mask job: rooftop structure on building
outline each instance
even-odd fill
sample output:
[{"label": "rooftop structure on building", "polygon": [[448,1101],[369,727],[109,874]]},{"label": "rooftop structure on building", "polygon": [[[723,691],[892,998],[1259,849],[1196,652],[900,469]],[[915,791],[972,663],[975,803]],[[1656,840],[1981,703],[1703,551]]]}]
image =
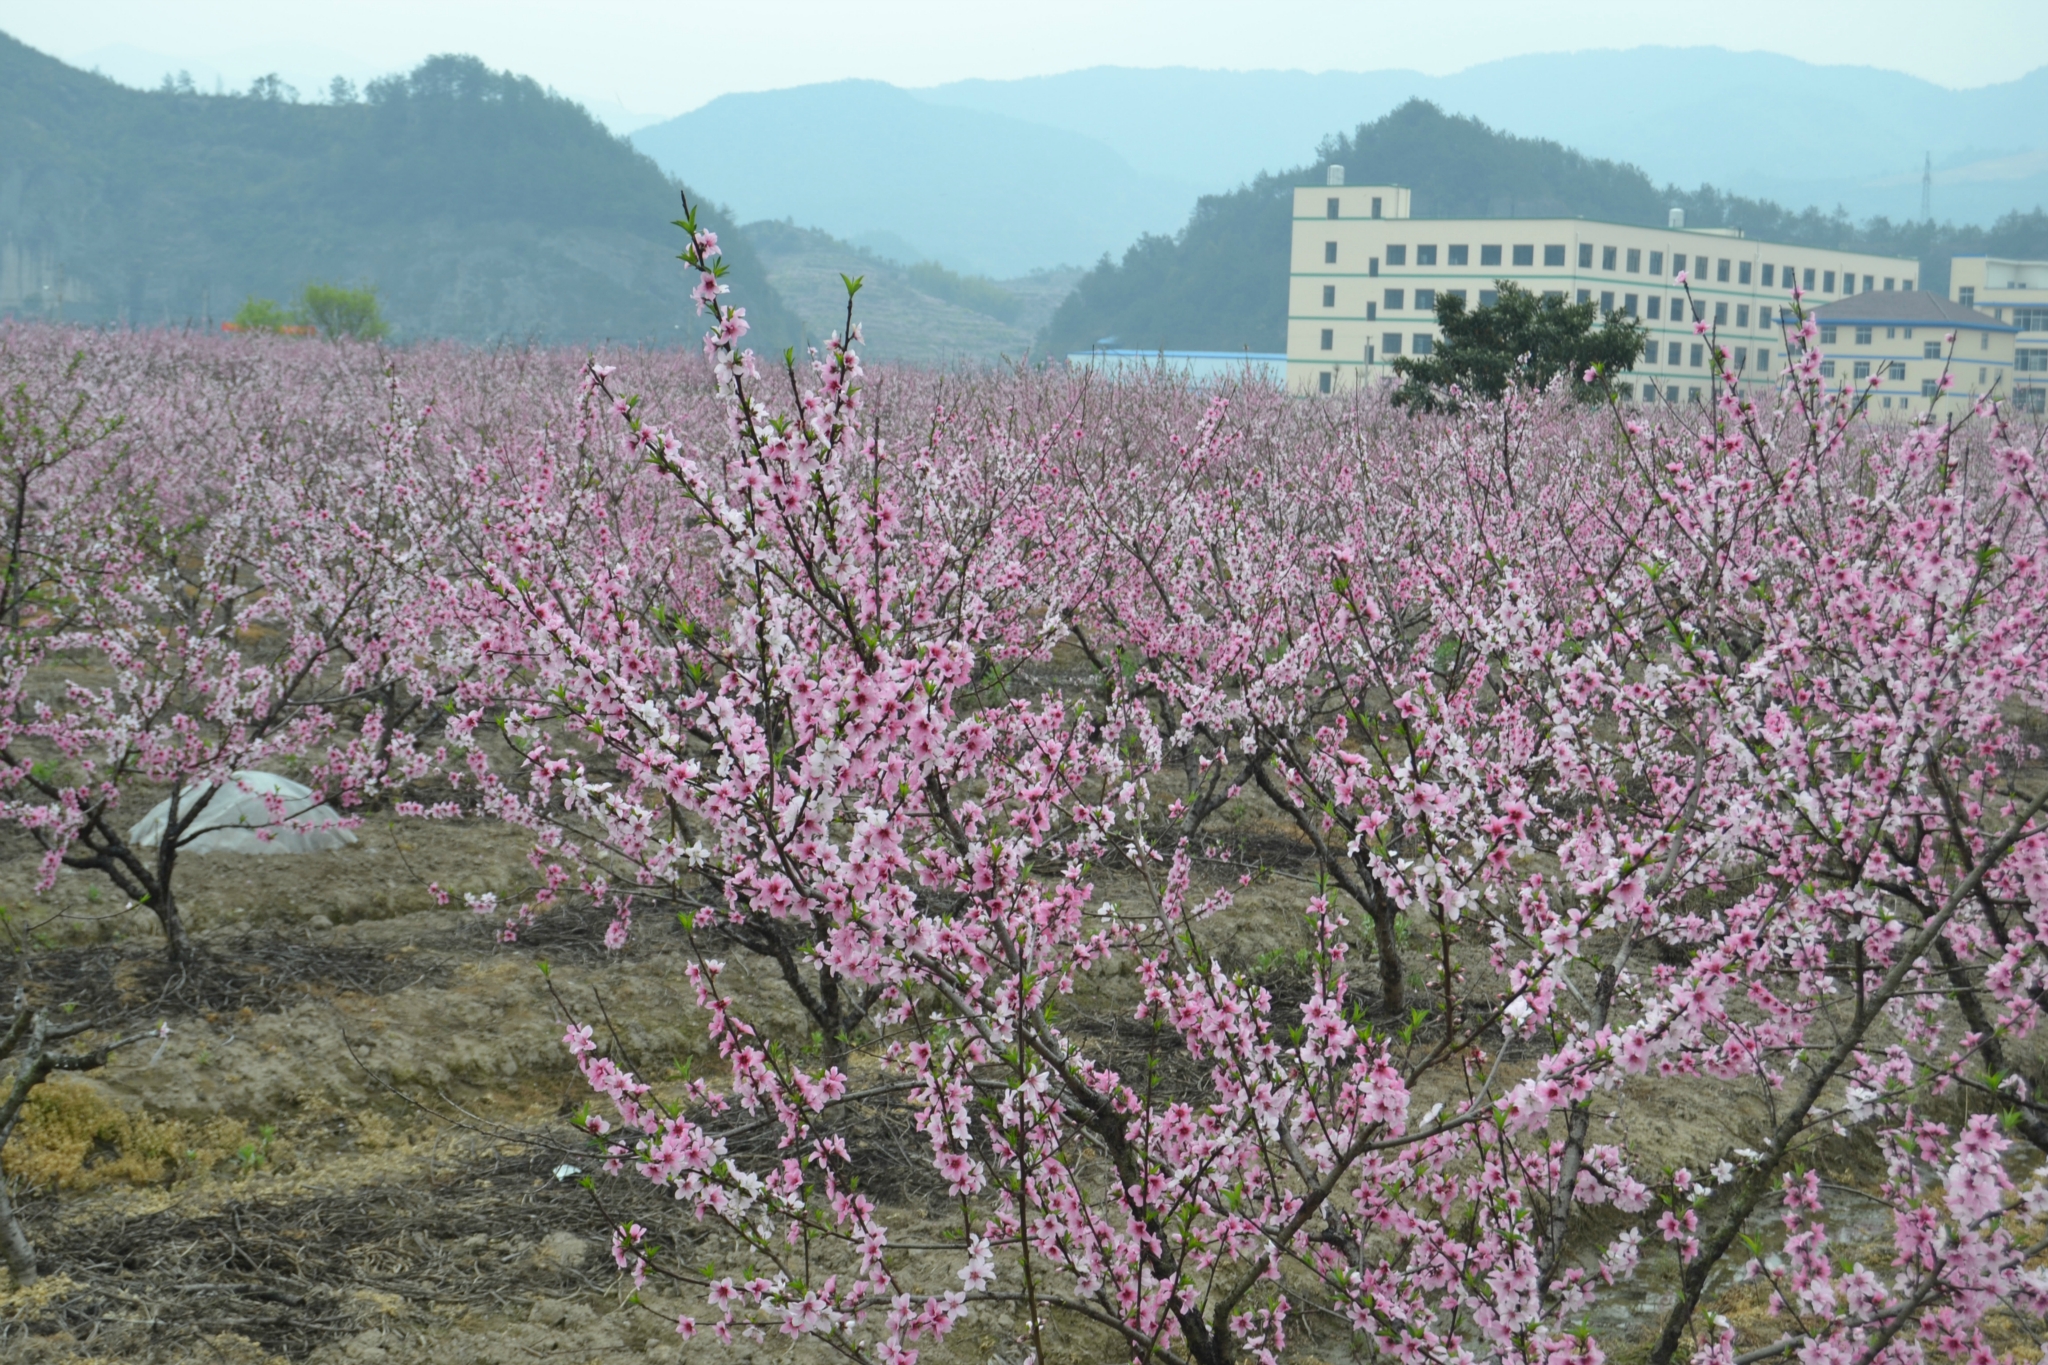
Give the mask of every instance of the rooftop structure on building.
[{"label": "rooftop structure on building", "polygon": [[1392,185],[1345,185],[1335,172],[1330,184],[1295,189],[1287,342],[1287,379],[1295,391],[1327,391],[1391,375],[1394,358],[1432,351],[1438,338],[1434,304],[1439,293],[1458,293],[1478,308],[1493,303],[1500,279],[1632,317],[1649,332],[1643,356],[1624,385],[1631,402],[1700,400],[1713,383],[1707,340],[1694,327],[1704,322],[1746,383],[1769,382],[1783,366],[1786,344],[1781,324],[1793,305],[1795,287],[1808,308],[1864,293],[1915,292],[1919,268],[1912,259],[1780,244],[1746,238],[1738,228],[1686,228],[1678,210],[1662,228],[1575,218],[1485,219],[1415,219],[1409,189]]}]

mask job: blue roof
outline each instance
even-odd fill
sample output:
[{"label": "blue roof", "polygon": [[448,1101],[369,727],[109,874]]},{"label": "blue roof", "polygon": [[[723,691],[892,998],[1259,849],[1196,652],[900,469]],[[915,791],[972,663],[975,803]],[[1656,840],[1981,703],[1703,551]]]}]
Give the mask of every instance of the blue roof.
[{"label": "blue roof", "polygon": [[2019,328],[1998,321],[1981,311],[1963,306],[1931,291],[1869,291],[1815,307],[1811,313],[1821,323],[1830,325],[1855,324],[1899,324],[2015,332]]}]

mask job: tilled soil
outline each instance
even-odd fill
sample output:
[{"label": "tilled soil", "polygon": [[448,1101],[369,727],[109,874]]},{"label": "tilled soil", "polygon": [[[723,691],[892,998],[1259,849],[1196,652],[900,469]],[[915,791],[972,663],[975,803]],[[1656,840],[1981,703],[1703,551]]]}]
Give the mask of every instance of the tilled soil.
[{"label": "tilled soil", "polygon": [[[528,872],[516,834],[477,823],[418,827],[392,821],[348,849],[299,857],[195,858],[183,892],[200,952],[189,968],[171,969],[145,912],[107,907],[89,880],[70,875],[39,896],[22,850],[0,849],[0,905],[7,908],[0,992],[22,983],[35,1003],[126,1033],[168,1022],[170,1038],[126,1049],[104,1071],[46,1082],[5,1153],[45,1279],[0,1295],[0,1360],[163,1362],[638,1362],[679,1358],[672,1318],[631,1306],[610,1254],[611,1228],[637,1219],[682,1251],[702,1234],[652,1187],[632,1179],[579,1184],[592,1161],[568,1115],[588,1094],[562,1050],[562,1006],[605,1026],[611,1052],[653,1081],[716,1066],[685,972],[694,948],[674,923],[647,915],[621,952],[603,948],[604,915],[566,906],[504,943],[499,923],[462,910],[462,892],[516,898]],[[1243,888],[1220,930],[1234,963],[1260,975],[1285,1023],[1301,995],[1289,965],[1303,946],[1298,846],[1282,828],[1237,828],[1233,863],[1282,872]],[[863,1186],[906,1240],[937,1236],[956,1218],[907,1109],[886,1097],[844,1114],[844,1134]],[[1067,1023],[1115,1065],[1196,1102],[1210,1091],[1206,1073],[1177,1042],[1133,1021],[1126,979],[1111,977],[1070,1001]],[[1618,1133],[1651,1166],[1695,1159],[1744,1140],[1761,1115],[1691,1086],[1645,1080],[1644,1130]],[[726,951],[726,985],[768,1036],[800,1041],[810,1030],[778,978],[743,952]],[[1019,1358],[999,1314],[925,1352],[934,1364]],[[812,1361],[817,1351],[777,1338],[714,1349],[722,1361]],[[1049,1352],[1061,1364],[1099,1359],[1112,1345],[1075,1336]],[[772,1160],[774,1132],[735,1133],[735,1153]],[[439,870],[446,907],[422,874],[428,862]]]}]

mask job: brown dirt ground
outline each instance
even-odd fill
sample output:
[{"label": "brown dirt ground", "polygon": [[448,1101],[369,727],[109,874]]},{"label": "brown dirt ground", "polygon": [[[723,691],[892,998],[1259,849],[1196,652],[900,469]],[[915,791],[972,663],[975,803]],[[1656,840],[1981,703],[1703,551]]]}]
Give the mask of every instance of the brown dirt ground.
[{"label": "brown dirt ground", "polygon": [[[514,896],[527,881],[524,841],[493,824],[380,821],[353,848],[296,857],[191,857],[180,871],[181,896],[206,957],[200,971],[169,973],[152,919],[121,907],[91,875],[65,873],[51,892],[37,895],[27,849],[0,848],[0,901],[22,953],[0,960],[0,990],[24,979],[34,999],[125,1030],[169,1020],[170,1039],[129,1049],[102,1072],[54,1080],[41,1090],[6,1156],[47,1278],[27,1290],[0,1291],[0,1357],[10,1361],[271,1362],[637,1362],[678,1358],[671,1320],[622,1306],[608,1231],[623,1216],[695,1236],[639,1181],[601,1182],[608,1208],[550,1171],[585,1159],[566,1115],[585,1094],[560,1049],[561,1021],[537,965],[548,959],[555,988],[585,1016],[606,1015],[643,1076],[711,1061],[684,973],[686,941],[674,927],[643,923],[625,952],[604,952],[601,917],[564,909],[511,946],[464,909],[438,907],[427,886]],[[1275,996],[1286,995],[1285,962],[1304,944],[1297,841],[1278,823],[1240,814],[1225,832],[1266,874],[1244,891],[1222,927],[1231,965],[1273,964]],[[1753,1138],[1762,1107],[1688,1083],[1649,1082],[1617,1131],[1647,1168],[1704,1163]],[[852,1124],[854,1154],[907,1234],[946,1215],[925,1183],[901,1114],[876,1109]],[[731,983],[769,1032],[802,1037],[803,1021],[778,984],[730,953]],[[1126,1049],[1127,982],[1105,980],[1071,1003],[1074,1026]],[[1014,1324],[990,1312],[927,1360],[1018,1360]],[[1638,1299],[1609,1310],[1617,1341],[1650,1329],[1659,1303],[1653,1277]],[[1059,1363],[1119,1358],[1112,1342],[1069,1332],[1048,1353]],[[774,1340],[717,1352],[731,1361],[812,1360]],[[1301,1360],[1349,1359],[1345,1342],[1308,1339]],[[1739,1295],[1725,1307],[1765,1320]]]}]

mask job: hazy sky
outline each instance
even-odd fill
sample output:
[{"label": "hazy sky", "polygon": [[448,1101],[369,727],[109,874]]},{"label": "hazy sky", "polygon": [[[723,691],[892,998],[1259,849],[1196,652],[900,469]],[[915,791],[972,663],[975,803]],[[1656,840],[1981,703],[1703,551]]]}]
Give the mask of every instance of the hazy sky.
[{"label": "hazy sky", "polygon": [[723,3],[653,3],[648,0],[348,0],[0,0],[0,30],[67,61],[134,83],[155,81],[167,67],[186,67],[210,89],[216,76],[234,89],[273,69],[311,95],[336,73],[358,80],[409,67],[434,52],[467,52],[552,85],[618,126],[686,112],[721,94],[861,76],[915,87],[969,77],[1010,78],[1102,65],[1371,71],[1404,67],[1438,75],[1522,53],[1649,45],[1708,46],[1776,52],[1816,63],[1883,67],[1958,88],[2007,81],[2048,62],[2048,7],[2039,0],[1864,0],[1793,4],[1778,0],[1583,0],[1569,4],[1531,0],[1170,0],[727,0]]}]

